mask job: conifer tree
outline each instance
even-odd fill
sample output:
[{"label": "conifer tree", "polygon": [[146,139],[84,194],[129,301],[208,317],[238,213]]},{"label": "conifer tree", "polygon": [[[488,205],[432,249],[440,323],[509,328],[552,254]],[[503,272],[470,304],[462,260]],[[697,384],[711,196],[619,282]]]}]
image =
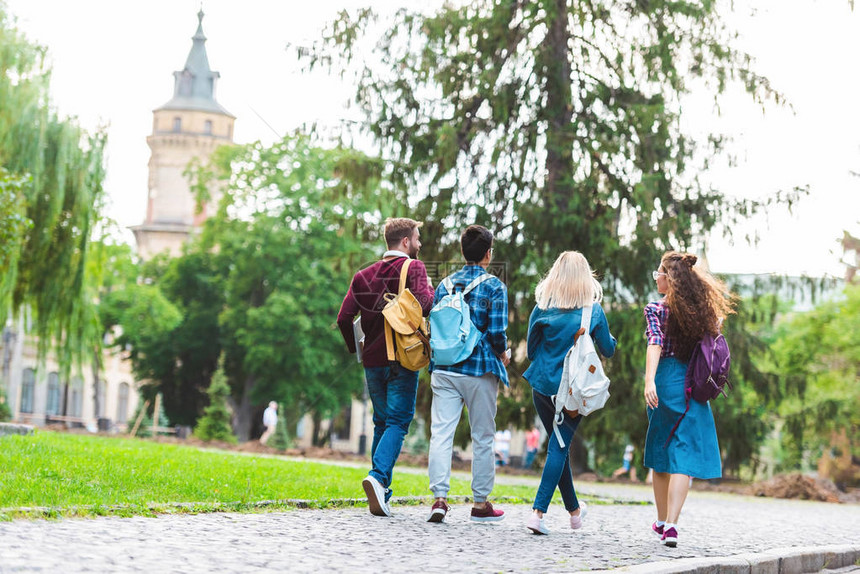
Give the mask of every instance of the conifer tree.
[{"label": "conifer tree", "polygon": [[[137,408],[129,422],[129,431],[130,433],[139,417],[141,419],[134,437],[146,438],[152,436],[151,430],[152,424],[152,418],[149,414],[149,405],[146,405],[146,401],[142,393],[139,397]],[[141,418],[141,413],[143,410],[143,415]]]},{"label": "conifer tree", "polygon": [[194,431],[194,435],[204,441],[217,440],[233,443],[237,442],[232,430],[230,421],[231,417],[227,402],[230,395],[230,390],[222,363],[213,375],[207,393],[210,403],[204,410],[204,415],[200,418]]},{"label": "conifer tree", "polygon": [[283,409],[279,410],[276,429],[272,437],[268,441],[265,445],[280,450],[286,450],[290,445],[290,439],[286,424],[286,418]]},{"label": "conifer tree", "polygon": [[[722,2],[669,1],[479,0],[444,4],[437,9],[401,9],[383,26],[372,10],[343,11],[315,44],[298,50],[308,69],[322,68],[355,80],[354,102],[361,120],[344,125],[345,131],[373,139],[382,157],[390,162],[393,182],[410,191],[409,215],[424,222],[421,251],[425,260],[459,261],[458,230],[477,222],[495,230],[495,270],[508,285],[511,313],[508,335],[515,347],[525,339],[535,286],[561,251],[574,249],[584,253],[604,284],[610,326],[626,349],[607,365],[615,396],[626,399],[622,408],[597,414],[573,440],[620,441],[619,436],[643,434],[641,384],[644,362],[642,306],[656,295],[650,274],[665,249],[701,251],[709,233],[720,226],[730,231],[736,222],[769,205],[794,201],[804,190],[777,191],[761,202],[742,202],[706,184],[698,175],[721,157],[727,140],[719,133],[697,135],[685,132],[683,99],[694,90],[718,97],[734,87],[747,92],[755,104],[781,103],[782,95],[754,68],[752,58],[739,47]],[[529,387],[517,377],[500,400],[498,420],[525,428],[534,420]],[[527,365],[515,356],[510,373],[522,373]],[[418,409],[427,414],[429,403],[425,386]],[[614,454],[622,444],[605,447]]]},{"label": "conifer tree", "polygon": [[8,404],[6,398],[4,387],[1,383],[0,386],[0,422],[10,421],[11,417],[11,412]]},{"label": "conifer tree", "polygon": [[[165,407],[163,397],[159,397],[158,405],[159,403],[157,426],[160,428],[168,428],[171,426],[171,422],[167,415],[165,411]],[[153,408],[153,417],[154,415],[154,405]]]}]

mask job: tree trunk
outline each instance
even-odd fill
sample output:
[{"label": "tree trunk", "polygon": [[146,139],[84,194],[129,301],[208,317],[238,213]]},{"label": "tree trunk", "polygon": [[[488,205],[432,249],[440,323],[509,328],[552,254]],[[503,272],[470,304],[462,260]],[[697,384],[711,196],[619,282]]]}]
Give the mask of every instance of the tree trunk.
[{"label": "tree trunk", "polygon": [[99,381],[101,362],[101,355],[97,346],[93,351],[93,358],[92,371],[94,383],[93,390],[93,401],[94,409],[93,414],[97,421],[104,414],[100,412]]},{"label": "tree trunk", "polygon": [[312,445],[316,447],[323,447],[328,441],[330,433],[330,425],[327,432],[322,432],[322,417],[320,413],[314,412],[312,415],[313,426],[312,435]]},{"label": "tree trunk", "polygon": [[546,207],[553,207],[564,212],[572,190],[573,172],[573,127],[571,123],[573,115],[570,56],[567,0],[555,0],[555,11],[542,49],[543,61],[542,71],[544,76],[546,99],[546,106],[543,111],[547,126],[546,180],[544,194],[546,201]]},{"label": "tree trunk", "polygon": [[[256,383],[256,378],[252,375],[243,375],[245,380],[242,390],[242,395],[235,412],[234,421],[235,421],[233,430],[239,442],[246,442],[250,440],[253,423],[254,406],[251,399],[252,395],[252,391]],[[267,297],[261,280],[257,286],[250,294],[250,309],[260,308],[264,303]]]},{"label": "tree trunk", "polygon": [[588,464],[588,451],[581,437],[575,434],[569,447],[569,463],[571,471],[574,476],[588,472],[591,470]]},{"label": "tree trunk", "polygon": [[245,381],[242,396],[235,411],[234,424],[234,432],[239,442],[247,442],[250,438],[252,426],[253,409],[253,405],[251,401],[251,392],[255,384],[255,377],[249,375]]}]

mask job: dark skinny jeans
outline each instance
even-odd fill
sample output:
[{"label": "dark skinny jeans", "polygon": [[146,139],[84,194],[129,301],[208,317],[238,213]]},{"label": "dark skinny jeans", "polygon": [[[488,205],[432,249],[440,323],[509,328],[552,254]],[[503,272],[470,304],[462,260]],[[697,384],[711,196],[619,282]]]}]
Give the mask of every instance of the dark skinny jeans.
[{"label": "dark skinny jeans", "polygon": [[541,512],[546,513],[557,485],[568,513],[574,511],[580,507],[573,485],[572,476],[569,464],[569,448],[573,437],[583,415],[573,418],[565,413],[563,422],[559,429],[566,446],[562,449],[554,432],[553,421],[555,414],[555,408],[550,397],[533,390],[533,400],[538,415],[549,437],[546,462],[544,466],[538,491],[534,500],[533,508]]}]

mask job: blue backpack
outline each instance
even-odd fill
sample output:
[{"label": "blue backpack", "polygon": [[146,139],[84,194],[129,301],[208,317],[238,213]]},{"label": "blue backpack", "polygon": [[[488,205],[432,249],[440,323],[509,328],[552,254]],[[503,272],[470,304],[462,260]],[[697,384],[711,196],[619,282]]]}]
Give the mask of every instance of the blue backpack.
[{"label": "blue backpack", "polygon": [[432,352],[432,359],[437,366],[450,366],[466,360],[471,354],[479,342],[483,334],[472,322],[469,306],[464,297],[481,283],[492,278],[491,274],[485,273],[471,281],[462,291],[455,291],[455,285],[449,276],[442,281],[448,293],[433,307],[429,315],[430,331],[430,344]]}]

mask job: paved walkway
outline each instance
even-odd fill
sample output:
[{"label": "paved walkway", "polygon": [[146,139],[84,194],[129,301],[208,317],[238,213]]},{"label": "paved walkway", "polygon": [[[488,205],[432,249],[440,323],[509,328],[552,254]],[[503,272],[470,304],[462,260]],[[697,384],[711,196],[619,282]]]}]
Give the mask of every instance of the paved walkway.
[{"label": "paved walkway", "polygon": [[[535,537],[523,525],[531,509],[525,505],[500,505],[509,516],[497,524],[475,524],[468,521],[469,505],[456,504],[446,524],[425,523],[428,505],[395,505],[393,518],[372,517],[365,508],[239,514],[175,515],[156,518],[111,518],[0,522],[0,573],[15,572],[420,572],[567,572],[632,567],[632,571],[671,571],[672,564],[685,571],[695,571],[696,560],[772,550],[827,545],[852,545],[860,559],[860,506],[756,498],[693,491],[683,511],[678,548],[672,549],[661,546],[649,526],[654,517],[653,505],[591,504],[582,530],[570,531],[563,507],[552,505],[546,519],[552,535]],[[648,499],[648,488],[583,483],[578,491],[626,499]],[[786,562],[782,572],[793,571],[792,563]],[[500,476],[499,482],[524,479]]]}]

